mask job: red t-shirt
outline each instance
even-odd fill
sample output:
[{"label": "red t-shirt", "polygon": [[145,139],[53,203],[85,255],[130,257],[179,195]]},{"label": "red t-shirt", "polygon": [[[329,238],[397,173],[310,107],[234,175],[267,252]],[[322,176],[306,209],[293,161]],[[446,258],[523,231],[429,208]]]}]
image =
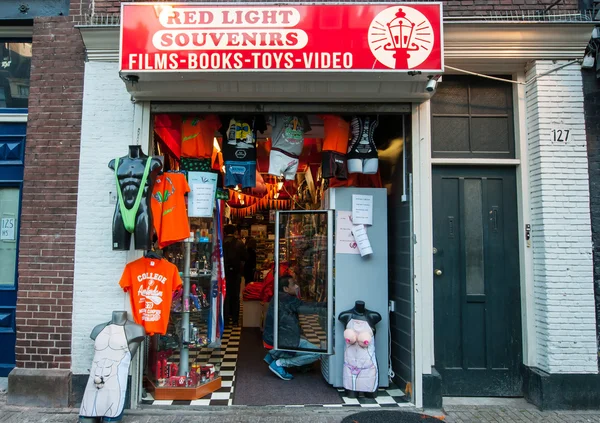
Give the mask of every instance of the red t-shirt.
[{"label": "red t-shirt", "polygon": [[142,257],[126,265],[119,284],[125,292],[130,291],[131,304],[135,322],[144,326],[148,335],[159,334],[165,334],[169,321],[172,299],[172,292],[178,289],[182,284],[177,267],[173,264],[164,259],[158,259]]},{"label": "red t-shirt", "polygon": [[341,154],[346,154],[348,146],[348,142],[350,137],[350,124],[341,117],[333,115],[323,115],[320,116],[324,123],[324,137],[322,151],[335,151]]},{"label": "red t-shirt", "polygon": [[220,128],[221,124],[218,116],[212,114],[205,116],[184,116],[182,123],[181,157],[202,158],[211,158],[213,154],[213,147],[216,130]]},{"label": "red t-shirt", "polygon": [[187,211],[185,201],[185,195],[191,190],[183,173],[172,173],[168,172],[157,177],[154,184],[151,204],[153,224],[157,234],[159,248],[163,248],[171,244],[182,241],[190,236],[190,229]]}]

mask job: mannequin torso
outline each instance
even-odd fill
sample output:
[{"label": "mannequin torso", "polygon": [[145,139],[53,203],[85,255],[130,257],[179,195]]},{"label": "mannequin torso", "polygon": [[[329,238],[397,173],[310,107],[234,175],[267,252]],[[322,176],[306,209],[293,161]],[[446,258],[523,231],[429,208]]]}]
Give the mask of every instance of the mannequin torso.
[{"label": "mannequin torso", "polygon": [[127,377],[131,360],[145,336],[145,331],[143,327],[127,319],[127,311],[114,311],[111,321],[97,325],[92,331],[90,336],[94,341],[94,356],[80,411],[80,423],[96,423],[104,418],[109,418],[113,421],[120,421],[124,407],[127,385]]},{"label": "mannequin torso", "polygon": [[[152,218],[150,204],[153,181],[156,175],[162,168],[162,162],[157,158],[144,155],[140,146],[130,145],[128,155],[110,161],[108,167],[115,172],[119,199],[117,203],[113,220],[113,250],[128,250],[132,233],[135,233],[135,249],[151,249]],[[129,211],[135,214],[133,222],[127,222],[134,227],[127,227],[124,216]],[[136,202],[140,203],[136,209]]]},{"label": "mannequin torso", "polygon": [[[117,176],[125,204],[128,209],[132,207],[139,190],[146,163],[146,161],[149,157],[143,153],[140,146],[132,145],[129,148],[129,154],[119,158],[119,166],[117,170]],[[150,157],[151,162],[150,169],[150,174],[155,173],[162,168],[162,163],[156,158]],[[150,177],[143,188],[143,195],[147,200],[149,189],[151,186]],[[112,159],[107,166],[112,170],[115,171],[115,159]]]},{"label": "mannequin torso", "polygon": [[374,311],[366,309],[364,301],[356,301],[354,307],[341,313],[338,318],[345,326],[344,336],[346,343],[344,358],[343,381],[347,397],[356,398],[359,392],[364,392],[366,396],[373,398],[377,396],[378,380],[378,367],[375,352],[375,342],[373,338],[375,334],[375,327],[382,319],[381,315]]},{"label": "mannequin torso", "polygon": [[124,327],[125,334],[127,338],[129,350],[133,358],[146,334],[144,327],[135,323],[132,321],[127,319],[127,311],[113,311],[111,321],[97,325],[93,329],[90,335],[90,339],[96,340],[97,337],[103,329],[112,324]]},{"label": "mannequin torso", "polygon": [[374,334],[376,331],[375,327],[382,319],[381,315],[374,311],[366,309],[364,301],[355,301],[355,307],[340,313],[338,319],[346,326],[351,319],[358,320],[366,321],[371,328]]}]

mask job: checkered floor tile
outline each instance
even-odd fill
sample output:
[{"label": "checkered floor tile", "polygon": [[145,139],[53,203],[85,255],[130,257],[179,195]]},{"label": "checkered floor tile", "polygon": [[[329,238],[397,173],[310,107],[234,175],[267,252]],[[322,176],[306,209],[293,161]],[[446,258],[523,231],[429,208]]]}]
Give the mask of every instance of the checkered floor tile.
[{"label": "checkered floor tile", "polygon": [[311,315],[299,315],[300,324],[304,337],[310,342],[315,345],[319,347],[322,343],[326,344],[327,340],[326,332],[321,326],[319,322],[319,316],[315,314]]},{"label": "checkered floor tile", "polygon": [[[200,399],[189,401],[163,400],[154,400],[149,392],[141,403],[145,405],[165,405],[222,406],[232,405],[235,386],[236,367],[241,335],[241,327],[232,327],[230,321],[224,331],[220,347],[212,348],[197,346],[190,346],[189,353],[190,360],[200,364],[210,363],[215,365],[215,370],[220,370],[222,385],[220,389]],[[376,398],[367,398],[361,395],[357,398],[349,398],[345,396],[345,390],[338,389],[342,403],[323,405],[323,407],[399,407],[411,405],[402,391],[392,384],[387,388],[380,388]],[[319,315],[300,315],[300,323],[304,337],[317,346],[327,342],[326,334],[319,321]],[[206,316],[201,313],[190,313],[190,320],[198,329],[200,333],[207,333]],[[177,319],[171,319],[169,333],[176,331]],[[243,322],[243,301],[240,301],[240,322]],[[176,361],[180,358],[178,351],[172,355],[172,361]]]},{"label": "checkered floor tile", "polygon": [[367,398],[362,395],[357,398],[350,398],[345,396],[345,389],[337,389],[343,401],[343,404],[339,405],[327,405],[326,407],[346,407],[351,406],[367,408],[372,407],[397,407],[408,406],[410,404],[403,391],[397,388],[397,386],[392,383],[388,388],[381,388],[378,390],[376,398]]},{"label": "checkered floor tile", "polygon": [[[194,347],[190,348],[189,357],[200,364],[207,363],[215,364],[215,368],[220,370],[222,385],[220,389],[200,399],[189,401],[165,400],[154,400],[149,392],[142,402],[143,405],[188,405],[199,406],[232,405],[235,386],[235,380],[236,366],[241,334],[241,328],[237,327],[233,328],[229,326],[225,329],[220,348]],[[400,407],[410,405],[403,392],[393,384],[388,388],[380,388],[376,398],[367,398],[362,395],[358,398],[350,398],[345,396],[345,390],[338,389],[341,399],[341,403],[324,405],[323,407]],[[320,341],[325,339],[325,334],[321,332],[316,316],[308,316],[301,324],[305,335],[314,345],[319,345]],[[175,361],[178,357],[178,352],[173,355]]]},{"label": "checkered floor tile", "polygon": [[[142,400],[142,404],[161,405],[232,405],[235,380],[235,371],[239,346],[241,335],[241,328],[228,326],[224,331],[220,347],[216,348],[201,347],[190,346],[189,351],[190,361],[200,364],[210,363],[215,365],[215,371],[220,371],[222,383],[222,387],[218,390],[201,399],[190,401],[168,400],[154,400],[151,394],[147,393],[145,398]],[[172,355],[172,361],[176,361],[180,358],[178,351]]]}]

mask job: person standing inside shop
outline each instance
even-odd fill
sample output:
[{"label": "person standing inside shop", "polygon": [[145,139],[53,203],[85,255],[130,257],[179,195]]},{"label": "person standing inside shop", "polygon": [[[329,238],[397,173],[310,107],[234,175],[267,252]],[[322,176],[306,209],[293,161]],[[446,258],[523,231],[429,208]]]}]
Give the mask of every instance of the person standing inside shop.
[{"label": "person standing inside shop", "polygon": [[255,238],[249,237],[246,241],[246,260],[244,264],[244,277],[246,285],[250,283],[255,281],[256,263],[257,258],[256,255],[257,242]]},{"label": "person standing inside shop", "polygon": [[246,260],[246,249],[242,241],[235,236],[236,229],[234,225],[229,224],[225,226],[224,230],[225,238],[223,244],[223,249],[226,283],[226,295],[224,311],[225,311],[225,322],[231,319],[233,326],[239,326],[240,302],[240,289],[243,264]]}]

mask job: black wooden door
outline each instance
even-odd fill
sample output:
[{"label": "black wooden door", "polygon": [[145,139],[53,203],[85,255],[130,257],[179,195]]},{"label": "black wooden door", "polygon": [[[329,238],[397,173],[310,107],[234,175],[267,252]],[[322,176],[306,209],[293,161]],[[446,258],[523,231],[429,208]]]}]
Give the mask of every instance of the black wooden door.
[{"label": "black wooden door", "polygon": [[491,168],[435,167],[433,171],[434,304],[435,367],[442,376],[442,394],[452,396],[521,396],[520,364],[522,360],[516,187],[515,170],[511,168]]}]

